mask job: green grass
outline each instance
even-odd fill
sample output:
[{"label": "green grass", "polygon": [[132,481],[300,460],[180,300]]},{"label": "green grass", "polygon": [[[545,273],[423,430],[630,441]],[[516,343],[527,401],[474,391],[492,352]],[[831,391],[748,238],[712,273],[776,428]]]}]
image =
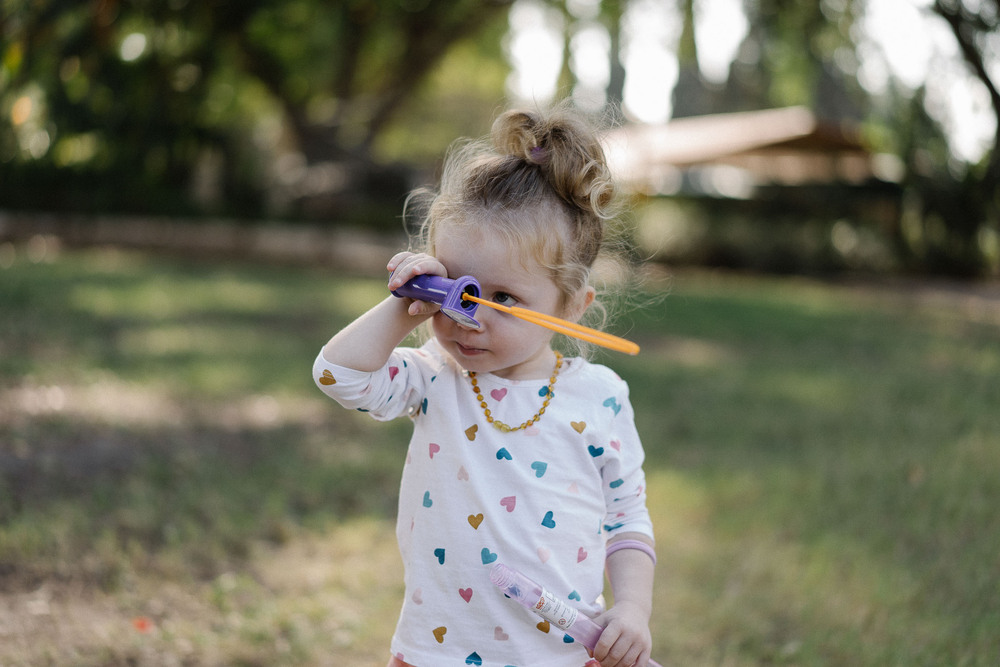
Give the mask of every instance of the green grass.
[{"label": "green grass", "polygon": [[[347,277],[320,269],[184,260],[137,253],[77,250],[37,264],[20,255],[0,278],[0,664],[326,664],[383,665],[403,584],[392,533],[395,501],[407,424],[377,424],[320,396],[308,374],[312,359],[326,338],[385,293],[380,281]],[[659,564],[653,625],[656,659],[677,665],[994,665],[1000,654],[1000,303],[978,309],[905,290],[824,284],[813,281],[681,274],[655,306],[627,315],[620,330],[644,346],[638,358],[599,354],[628,380],[647,452],[650,504],[657,527]]]}]

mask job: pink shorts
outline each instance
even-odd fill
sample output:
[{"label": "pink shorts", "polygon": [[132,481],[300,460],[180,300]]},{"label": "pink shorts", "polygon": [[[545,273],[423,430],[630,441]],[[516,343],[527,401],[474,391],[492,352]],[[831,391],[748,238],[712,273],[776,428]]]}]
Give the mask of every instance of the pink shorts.
[{"label": "pink shorts", "polygon": [[[387,667],[414,667],[408,663],[404,662],[393,655],[388,662]],[[583,667],[601,667],[599,662],[592,659],[587,662]]]}]

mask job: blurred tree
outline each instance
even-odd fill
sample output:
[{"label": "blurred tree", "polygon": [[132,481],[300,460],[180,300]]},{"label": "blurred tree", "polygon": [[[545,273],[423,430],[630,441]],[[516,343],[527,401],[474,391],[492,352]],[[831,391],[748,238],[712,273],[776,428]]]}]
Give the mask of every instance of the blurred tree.
[{"label": "blurred tree", "polygon": [[[501,101],[505,69],[500,53],[510,0],[251,0],[229,4],[214,0],[0,0],[0,205],[88,211],[215,212],[390,220],[409,184],[407,171],[386,164],[414,155],[435,155],[456,134],[476,134]],[[805,104],[827,118],[872,118],[873,101],[857,82],[856,20],[868,0],[742,0],[751,28],[723,86],[707,84],[700,73],[694,27],[701,0],[675,0],[680,74],[674,93],[674,116]],[[910,103],[912,94],[899,92],[881,112],[884,144],[906,159],[915,191],[949,193],[922,199],[928,218],[920,247],[941,238],[937,265],[980,266],[976,253],[984,228],[1000,237],[1000,122],[994,144],[982,163],[963,171],[952,168],[944,134],[928,115]],[[932,0],[928,7],[949,25],[972,72],[984,83],[999,122],[1000,95],[989,73],[1000,23],[998,0]],[[642,4],[636,0],[536,0],[558,7],[563,14],[567,55],[573,30],[596,20],[608,33],[610,64],[605,100],[613,108],[622,101],[626,73],[621,62],[624,17]],[[560,90],[573,89],[573,74],[565,61]]]},{"label": "blurred tree", "polygon": [[[288,185],[307,181],[306,194],[334,189],[352,194],[382,182],[385,174],[373,158],[374,141],[455,43],[474,35],[502,15],[509,0],[340,0],[244,0],[239,3],[185,0],[3,0],[0,63],[0,178],[8,184],[2,198],[7,205],[43,201],[53,208],[176,211],[192,210],[183,197],[195,179],[201,182],[201,198],[222,203],[231,211],[259,216],[275,165],[270,162],[278,145],[302,159],[283,163],[275,181]],[[303,192],[290,187],[292,198]],[[326,164],[318,173],[310,167]]]},{"label": "blurred tree", "polygon": [[997,123],[992,145],[979,164],[957,170],[951,168],[951,157],[937,123],[929,118],[923,103],[913,113],[914,121],[909,128],[904,158],[908,166],[908,181],[912,194],[913,217],[911,235],[914,241],[910,250],[920,268],[937,273],[974,276],[998,268],[997,245],[1000,238],[1000,90],[990,71],[989,58],[995,58],[996,37],[1000,30],[1000,4],[995,0],[981,0],[975,4],[956,0],[934,0],[931,10],[946,22],[957,42],[961,55],[969,69],[985,88]]},{"label": "blurred tree", "polygon": [[994,81],[988,65],[988,58],[996,58],[996,37],[1000,30],[1000,3],[996,0],[980,0],[975,5],[959,0],[935,0],[932,6],[933,11],[945,20],[956,39],[963,58],[975,76],[987,90],[992,109],[997,121],[993,144],[987,156],[987,162],[983,176],[983,184],[994,196],[992,204],[1000,208],[1000,163],[1000,82]]},{"label": "blurred tree", "polygon": [[624,88],[626,72],[622,59],[622,35],[623,17],[628,5],[628,0],[604,0],[601,4],[601,18],[607,27],[610,36],[609,45],[609,57],[610,61],[609,78],[607,89],[607,104],[613,108],[619,108],[624,101]]},{"label": "blurred tree", "polygon": [[1000,31],[1000,17],[996,0],[981,0],[974,11],[970,4],[957,1],[936,0],[929,7],[931,14],[946,22],[970,71],[984,86],[997,122],[993,143],[978,164],[965,164],[955,159],[942,123],[930,114],[926,85],[913,94],[894,86],[889,94],[890,102],[880,113],[883,127],[882,145],[901,157],[905,166],[904,185],[906,189],[903,214],[896,241],[899,253],[909,268],[923,272],[961,276],[976,276],[1000,270],[1000,94],[990,72],[989,58],[993,58],[990,42]]},{"label": "blurred tree", "polygon": [[680,78],[674,93],[674,116],[682,116],[798,105],[808,106],[822,117],[839,120],[861,118],[866,111],[867,97],[856,81],[851,63],[857,63],[856,46],[851,34],[856,0],[828,2],[773,0],[744,0],[743,8],[751,27],[730,69],[729,80],[722,87],[708,84],[700,72],[694,25],[699,0],[679,0],[683,25],[678,51]]},{"label": "blurred tree", "polygon": [[714,96],[701,74],[698,56],[697,42],[695,38],[695,0],[679,0],[679,16],[681,23],[681,31],[677,46],[678,72],[678,81],[672,93],[672,116],[677,117],[697,116],[718,111],[710,98]]}]

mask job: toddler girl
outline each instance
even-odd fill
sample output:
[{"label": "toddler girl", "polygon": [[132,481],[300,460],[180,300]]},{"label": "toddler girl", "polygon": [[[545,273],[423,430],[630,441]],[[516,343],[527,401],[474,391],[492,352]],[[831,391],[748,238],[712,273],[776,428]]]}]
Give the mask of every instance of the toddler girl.
[{"label": "toddler girl", "polygon": [[[627,385],[610,369],[552,349],[552,331],[487,308],[478,309],[479,330],[463,326],[439,312],[439,305],[390,296],[338,333],[321,349],[312,372],[320,389],[346,407],[364,411],[380,421],[408,415],[415,425],[402,474],[396,533],[405,568],[406,593],[392,645],[391,666],[582,667],[595,664],[582,645],[511,600],[490,583],[490,569],[497,561],[519,570],[605,627],[593,656],[604,667],[645,666],[652,646],[649,625],[654,560],[652,525],[645,504],[643,450],[634,425]],[[599,253],[614,191],[601,146],[587,124],[566,110],[546,112],[507,111],[494,122],[491,140],[464,144],[449,154],[440,189],[430,201],[422,227],[425,253],[400,252],[388,262],[390,291],[423,274],[477,278],[484,299],[577,321],[596,298],[588,276]],[[407,335],[429,318],[434,336],[420,348],[398,347]],[[605,612],[601,604],[605,570],[616,604]]]}]

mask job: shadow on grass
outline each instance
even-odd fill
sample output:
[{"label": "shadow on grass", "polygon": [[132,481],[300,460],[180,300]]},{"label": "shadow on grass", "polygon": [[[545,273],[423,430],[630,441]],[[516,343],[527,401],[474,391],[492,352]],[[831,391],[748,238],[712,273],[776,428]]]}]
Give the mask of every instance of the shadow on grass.
[{"label": "shadow on grass", "polygon": [[253,541],[282,542],[297,530],[360,515],[393,516],[406,425],[381,428],[323,398],[311,383],[309,367],[320,346],[368,297],[374,286],[336,279],[317,270],[158,260],[127,252],[72,253],[51,264],[20,263],[5,271],[0,286],[4,314],[0,334],[0,587],[24,589],[49,579],[85,579],[113,588],[127,572],[145,567],[174,569],[183,576],[211,577],[247,555]]},{"label": "shadow on grass", "polygon": [[[654,630],[658,657],[679,664],[987,664],[995,655],[1000,609],[995,593],[1000,582],[1000,482],[994,472],[1000,468],[1000,328],[947,308],[923,310],[884,295],[873,299],[811,282],[680,281],[656,309],[634,314],[634,330],[624,333],[644,345],[639,358],[600,355],[628,381],[646,449],[652,511],[657,522],[662,575]],[[79,579],[111,590],[148,571],[195,579],[211,578],[245,561],[256,543],[281,544],[363,516],[391,522],[409,427],[404,421],[383,425],[338,407],[317,392],[308,373],[313,357],[330,334],[385,294],[378,281],[351,281],[313,269],[162,261],[134,254],[72,253],[50,265],[15,264],[0,282],[0,404],[0,587],[27,589],[49,580]]]},{"label": "shadow on grass", "polygon": [[124,576],[146,568],[184,577],[211,579],[247,557],[252,544],[259,541],[281,544],[299,532],[359,516],[394,517],[402,446],[370,444],[362,454],[337,442],[349,434],[325,431],[322,444],[316,431],[299,426],[244,430],[191,425],[144,430],[96,428],[45,419],[36,421],[25,435],[33,441],[30,455],[5,454],[0,460],[0,516],[4,537],[0,545],[0,587],[27,590],[48,579],[82,579],[112,590]]}]

